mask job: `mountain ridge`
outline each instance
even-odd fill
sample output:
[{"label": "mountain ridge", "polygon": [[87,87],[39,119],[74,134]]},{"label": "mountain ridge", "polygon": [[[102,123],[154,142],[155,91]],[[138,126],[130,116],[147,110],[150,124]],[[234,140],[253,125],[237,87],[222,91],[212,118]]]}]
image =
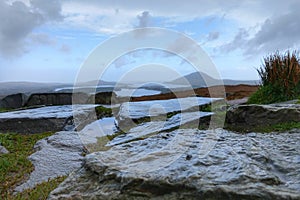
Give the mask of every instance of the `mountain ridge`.
[{"label": "mountain ridge", "polygon": [[213,86],[220,85],[238,85],[242,84],[247,85],[258,85],[259,81],[257,80],[242,80],[222,79],[216,79],[203,72],[196,72],[189,74],[179,78],[172,80],[174,81],[166,82],[170,84],[184,85],[188,85],[194,87],[192,88],[197,88]]}]

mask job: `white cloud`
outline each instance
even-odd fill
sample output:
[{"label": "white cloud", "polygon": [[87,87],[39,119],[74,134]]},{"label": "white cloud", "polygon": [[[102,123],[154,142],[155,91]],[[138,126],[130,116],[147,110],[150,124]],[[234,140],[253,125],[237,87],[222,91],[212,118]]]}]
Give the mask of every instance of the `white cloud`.
[{"label": "white cloud", "polygon": [[[50,21],[55,21],[63,19],[60,13],[60,6],[59,1],[55,0],[50,2],[45,0],[31,0],[28,6],[28,2],[24,3],[21,1],[12,1],[14,2],[2,1],[0,3],[0,20],[1,18],[0,27],[0,53],[5,56],[9,57],[19,55],[29,50],[25,45],[27,41],[25,41],[34,29]],[[34,37],[30,38],[35,40]]]},{"label": "white cloud", "polygon": [[289,4],[298,0],[278,1],[273,1],[269,0],[263,1],[243,0],[245,1],[231,0],[224,1],[220,0],[212,0],[208,1],[204,0],[188,0],[184,2],[177,0],[173,0],[172,2],[165,0],[156,0],[146,1],[134,0],[128,1],[118,0],[114,1],[106,0],[91,0],[87,1],[75,0],[70,1],[64,1],[63,6],[63,12],[69,14],[69,22],[80,23],[78,24],[92,27],[91,25],[97,25],[93,20],[86,20],[89,19],[102,18],[98,22],[98,26],[102,26],[106,29],[114,29],[115,22],[117,22],[125,27],[134,27],[136,20],[136,16],[145,11],[152,14],[152,16],[165,18],[167,24],[191,21],[199,18],[211,16],[222,16],[227,19],[236,21],[239,26],[253,26],[264,21],[267,18],[276,13],[288,8]]},{"label": "white cloud", "polygon": [[[248,29],[241,28],[239,31],[231,41],[220,46],[220,50],[224,52],[228,52],[233,51],[239,49],[243,51],[245,56],[253,56],[262,53],[264,54],[271,53],[277,50],[285,50],[291,48],[297,48],[300,44],[300,21],[298,20],[300,17],[300,12],[297,10],[300,6],[300,2],[296,2],[298,3],[289,4],[289,9],[285,10],[285,12],[272,16],[264,21],[259,28],[255,27],[251,27]],[[256,30],[255,34],[252,30]]]},{"label": "white cloud", "polygon": [[[218,41],[219,42],[223,39],[224,29],[229,29],[230,33],[229,42],[224,42],[221,48],[224,52],[242,48],[247,55],[257,51],[267,51],[274,48],[293,47],[298,40],[300,22],[294,19],[299,19],[300,16],[296,10],[299,6],[298,0],[274,1],[269,0],[261,1],[243,0],[245,1],[231,0],[224,1],[218,0],[188,0],[184,2],[177,0],[172,1],[162,0],[143,1],[137,0],[126,1],[122,0],[88,0],[84,1],[80,0],[9,0],[11,1],[0,1],[0,15],[1,19],[6,19],[0,22],[0,53],[6,56],[19,55],[29,50],[28,41],[44,44],[49,44],[52,42],[45,37],[46,34],[38,36],[31,33],[39,26],[44,25],[50,22],[60,22],[60,28],[64,29],[73,28],[73,30],[86,29],[99,34],[111,35],[120,33],[138,27],[145,27],[153,25],[157,25],[155,20],[160,19],[159,26],[169,27],[175,24],[206,18],[208,23],[217,17],[220,17],[227,21],[231,21],[232,27],[227,27],[223,28],[221,22],[215,30],[209,30],[205,43]],[[295,9],[293,12],[290,8],[291,4]],[[194,30],[185,29],[186,32],[196,31]],[[236,31],[236,35],[232,34]]]}]

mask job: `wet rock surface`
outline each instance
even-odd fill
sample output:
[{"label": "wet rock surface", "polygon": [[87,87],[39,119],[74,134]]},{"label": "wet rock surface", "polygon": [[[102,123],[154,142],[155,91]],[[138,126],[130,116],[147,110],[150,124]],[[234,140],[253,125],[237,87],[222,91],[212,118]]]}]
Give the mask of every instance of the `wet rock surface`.
[{"label": "wet rock surface", "polygon": [[84,148],[80,139],[77,132],[66,131],[62,131],[44,139],[38,141],[35,145],[36,152],[34,154],[30,155],[28,159],[33,163],[34,167],[34,171],[30,175],[29,179],[23,184],[15,188],[15,191],[18,192],[22,191],[28,188],[33,188],[35,185],[56,177],[65,176],[71,173],[72,171],[81,167],[83,158]]},{"label": "wet rock surface", "polygon": [[250,128],[254,126],[262,126],[288,122],[300,122],[300,105],[290,104],[273,104],[271,105],[240,105],[234,106],[229,109],[226,114],[226,122],[231,125],[238,127],[242,127],[244,129]]},{"label": "wet rock surface", "polygon": [[164,100],[145,101],[139,102],[127,102],[122,104],[118,113],[116,116],[116,123],[118,127],[124,130],[130,129],[135,126],[135,122],[142,120],[146,118],[151,118],[159,116],[163,116],[171,113],[184,112],[192,112],[199,111],[200,106],[205,106],[209,104],[214,101],[221,100],[219,99],[206,98],[198,97],[186,97],[188,98],[183,98]]},{"label": "wet rock surface", "polygon": [[168,133],[161,133],[145,139],[114,146],[107,151],[97,152],[86,155],[84,167],[72,174],[56,189],[50,194],[49,199],[180,199],[300,199],[300,131],[296,129],[292,132],[264,134],[256,133],[238,134],[220,129],[213,131],[202,131],[194,129],[181,129]]},{"label": "wet rock surface", "polygon": [[46,132],[49,131],[54,132],[63,130],[64,128],[70,121],[73,117],[75,111],[77,116],[81,118],[80,119],[84,120],[85,116],[89,115],[89,113],[93,112],[94,105],[73,105],[75,106],[67,105],[64,106],[50,106],[32,109],[21,110],[17,111],[10,112],[0,113],[0,132],[13,132],[25,134]]},{"label": "wet rock surface", "polygon": [[197,128],[200,123],[208,122],[209,123],[210,118],[213,113],[209,112],[189,112],[185,113],[179,113],[169,118],[164,121],[155,121],[147,122],[139,124],[135,127],[130,129],[126,134],[120,134],[122,135],[116,137],[111,141],[107,143],[107,146],[111,146],[120,144],[139,139],[143,139],[150,136],[150,135],[160,133],[158,132],[163,132],[173,130],[177,128],[180,128],[181,126],[190,125],[190,127]]}]

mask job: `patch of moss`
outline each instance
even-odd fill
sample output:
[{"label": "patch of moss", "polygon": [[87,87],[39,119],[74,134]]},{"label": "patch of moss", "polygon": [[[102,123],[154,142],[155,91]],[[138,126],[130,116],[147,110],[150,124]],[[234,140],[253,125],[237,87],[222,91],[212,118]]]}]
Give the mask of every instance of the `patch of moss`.
[{"label": "patch of moss", "polygon": [[205,112],[212,112],[212,108],[211,104],[207,104],[205,105],[200,107],[200,111]]},{"label": "patch of moss", "polygon": [[0,113],[5,112],[11,111],[13,109],[4,108],[0,108]]},{"label": "patch of moss", "polygon": [[53,134],[54,133],[48,132],[47,133],[37,134],[32,134],[24,135],[12,133],[0,134],[0,141],[1,145],[5,147],[9,152],[8,154],[1,155],[0,158],[0,199],[9,199],[10,196],[12,196],[13,189],[19,184],[25,181],[29,174],[33,171],[34,167],[31,162],[26,158],[34,152],[34,146],[37,141]]},{"label": "patch of moss", "polygon": [[107,108],[102,106],[98,106],[96,107],[95,108],[96,114],[98,119],[100,119],[104,117],[112,117],[112,110],[111,108]]},{"label": "patch of moss", "polygon": [[181,111],[173,111],[175,112],[171,112],[167,113],[167,118],[170,118],[177,114],[181,113]]},{"label": "patch of moss", "polygon": [[257,126],[249,127],[245,128],[244,126],[242,127],[232,126],[226,125],[225,129],[241,133],[255,132],[264,133],[277,132],[281,132],[288,131],[294,129],[300,129],[300,122],[285,122],[287,123],[282,123],[271,125]]}]

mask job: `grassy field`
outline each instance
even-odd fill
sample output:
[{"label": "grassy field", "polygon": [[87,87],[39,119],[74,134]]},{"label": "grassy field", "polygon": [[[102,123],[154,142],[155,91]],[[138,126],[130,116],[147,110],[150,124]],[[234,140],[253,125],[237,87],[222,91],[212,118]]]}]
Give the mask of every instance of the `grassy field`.
[{"label": "grassy field", "polygon": [[33,148],[35,143],[39,140],[48,136],[52,135],[54,133],[49,133],[26,135],[24,135],[9,133],[7,134],[0,134],[0,141],[1,145],[5,147],[10,153],[0,156],[0,199],[6,200],[23,199],[28,199],[32,200],[39,199],[46,199],[48,195],[51,191],[57,187],[57,185],[63,181],[65,177],[60,177],[41,184],[32,189],[23,191],[22,193],[13,196],[13,189],[18,185],[24,182],[29,176],[30,172],[32,172],[34,168],[33,164],[26,158],[30,155],[35,152]]}]

